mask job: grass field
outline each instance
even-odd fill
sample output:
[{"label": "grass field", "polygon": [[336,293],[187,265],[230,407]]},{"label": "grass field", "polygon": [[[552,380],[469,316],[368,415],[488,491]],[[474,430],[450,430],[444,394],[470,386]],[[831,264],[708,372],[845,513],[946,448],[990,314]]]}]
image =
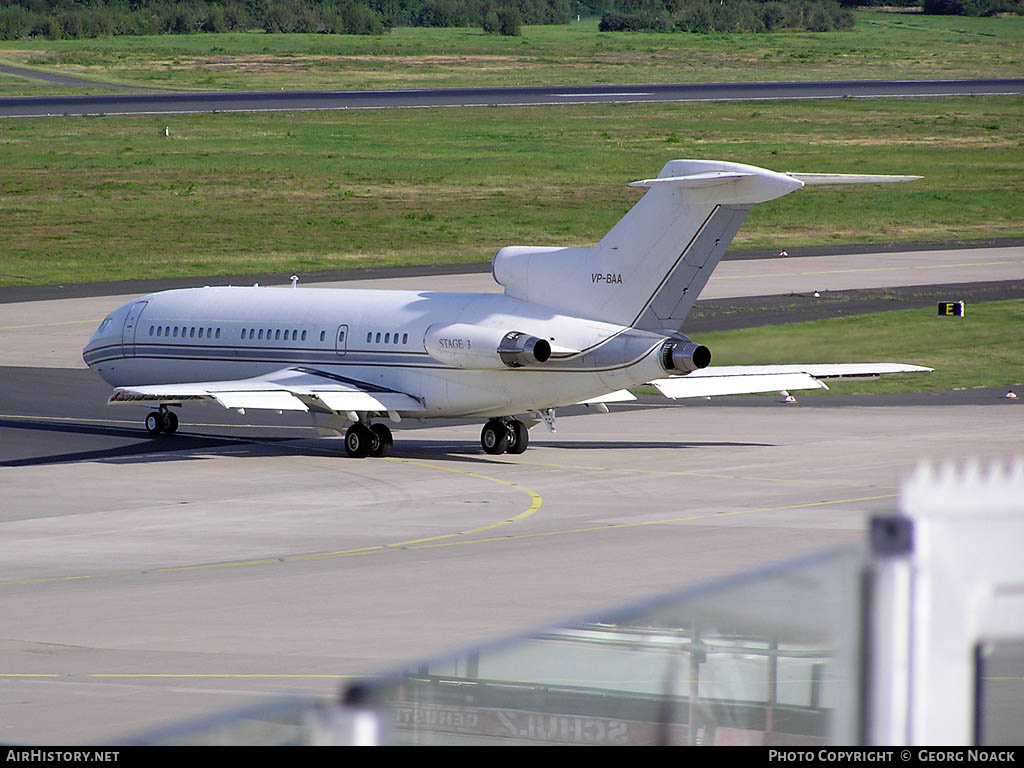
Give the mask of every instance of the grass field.
[{"label": "grass field", "polygon": [[[842,32],[696,35],[683,33],[601,33],[595,17],[567,25],[526,27],[521,39],[487,35],[478,29],[397,28],[383,36],[212,34],[49,41],[29,40],[0,42],[0,61],[112,83],[175,90],[355,89],[468,86],[894,78],[904,79],[990,77],[1019,77],[1024,70],[1024,17],[973,18],[858,11],[856,30]],[[23,82],[0,82],[0,95],[38,95],[43,86]]]},{"label": "grass field", "polygon": [[20,285],[173,276],[328,270],[349,267],[485,261],[504,244],[589,244],[600,238],[640,196],[625,182],[654,175],[667,160],[685,157],[736,160],[783,170],[922,174],[926,178],[910,184],[809,189],[754,209],[735,243],[775,250],[807,244],[970,241],[983,238],[1024,236],[1024,97],[686,104],[235,114],[7,120],[0,122],[0,285]]},{"label": "grass field", "polygon": [[913,391],[931,391],[990,386],[1024,386],[1024,300],[968,304],[965,318],[938,317],[934,307],[846,317],[804,323],[701,334],[698,340],[712,349],[715,365],[747,365],[788,363],[855,362],[901,362],[933,367],[933,373],[886,376],[876,381],[855,380],[828,382],[833,393],[883,393]]}]

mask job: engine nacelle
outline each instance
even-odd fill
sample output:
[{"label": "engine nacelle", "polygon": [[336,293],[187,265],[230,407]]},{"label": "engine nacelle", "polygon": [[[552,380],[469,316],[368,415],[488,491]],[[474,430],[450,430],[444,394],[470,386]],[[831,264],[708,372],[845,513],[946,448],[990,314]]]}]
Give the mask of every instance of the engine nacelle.
[{"label": "engine nacelle", "polygon": [[687,373],[707,367],[711,361],[711,352],[709,348],[683,337],[679,339],[671,339],[665,342],[661,350],[661,365],[668,372]]},{"label": "engine nacelle", "polygon": [[427,329],[424,339],[425,349],[432,358],[444,364],[466,369],[494,369],[526,367],[545,363],[551,357],[551,347],[549,341],[518,331],[503,332],[499,330],[467,324],[434,324]]}]

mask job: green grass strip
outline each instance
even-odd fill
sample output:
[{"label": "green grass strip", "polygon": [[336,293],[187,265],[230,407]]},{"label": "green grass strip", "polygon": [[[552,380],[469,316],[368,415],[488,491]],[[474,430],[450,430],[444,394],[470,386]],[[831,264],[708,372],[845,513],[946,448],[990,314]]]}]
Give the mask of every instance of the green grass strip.
[{"label": "green grass strip", "polygon": [[971,241],[1024,236],[1024,97],[969,97],[944,99],[829,100],[785,103],[655,104],[27,119],[0,121],[0,286],[164,277],[305,272],[346,268],[488,261],[500,246],[515,244],[587,245],[597,241],[641,195],[625,183],[656,174],[667,160],[679,158],[724,159],[785,171],[920,174],[925,178],[908,184],[807,189],[753,209],[734,245],[775,251],[800,245]]},{"label": "green grass strip", "polygon": [[898,374],[875,380],[829,381],[830,391],[837,394],[919,392],[995,386],[1024,387],[1024,299],[968,304],[964,318],[938,316],[936,307],[888,312],[742,330],[699,334],[698,340],[712,348],[715,365],[749,365],[795,363],[890,362],[910,363],[935,368],[931,374]]}]

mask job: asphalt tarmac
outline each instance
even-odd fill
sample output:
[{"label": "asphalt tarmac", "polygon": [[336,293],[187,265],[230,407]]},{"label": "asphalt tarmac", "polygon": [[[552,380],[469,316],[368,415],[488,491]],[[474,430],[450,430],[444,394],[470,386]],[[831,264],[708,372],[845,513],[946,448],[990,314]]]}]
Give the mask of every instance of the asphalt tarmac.
[{"label": "asphalt tarmac", "polygon": [[[1020,453],[1021,403],[991,389],[891,397],[806,397],[791,405],[771,396],[674,403],[647,398],[603,414],[561,411],[554,435],[535,427],[527,453],[489,458],[478,449],[479,423],[440,423],[396,432],[395,454],[387,459],[347,460],[341,441],[311,438],[298,417],[257,419],[210,406],[186,409],[178,435],[153,441],[143,434],[138,409],[106,407],[107,386],[82,366],[79,349],[105,312],[131,296],[4,303],[0,309],[0,601],[5,630],[0,639],[0,741],[60,744],[108,740],[185,718],[265,701],[281,694],[331,696],[352,676],[670,589],[862,538],[869,514],[895,509],[898,484],[922,458],[1008,457]],[[869,259],[859,256],[740,262],[724,271],[714,301],[736,302],[809,291],[811,285],[869,292],[931,277],[939,287],[1019,291],[1022,248],[991,253],[939,252]],[[473,274],[375,281],[381,288],[417,280],[423,288],[481,289],[489,277]]]},{"label": "asphalt tarmac", "polygon": [[238,92],[131,94],[97,94],[89,95],[0,98],[0,117],[197,113],[202,112],[291,111],[335,109],[428,108],[445,107],[562,105],[569,104],[746,100],[793,100],[831,98],[859,98],[1018,94],[1024,91],[1024,78],[981,79],[898,81],[894,80],[612,85],[608,86],[566,86],[461,88],[406,90]]}]

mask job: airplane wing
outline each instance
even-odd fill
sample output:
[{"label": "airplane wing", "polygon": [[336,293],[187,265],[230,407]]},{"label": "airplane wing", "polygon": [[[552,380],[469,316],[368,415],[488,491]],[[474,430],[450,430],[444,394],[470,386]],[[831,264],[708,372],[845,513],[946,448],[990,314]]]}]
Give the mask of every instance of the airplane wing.
[{"label": "airplane wing", "polygon": [[856,363],[852,364],[798,364],[755,366],[712,366],[692,372],[686,375],[648,381],[664,396],[674,399],[690,397],[704,397],[735,394],[748,394],[786,390],[811,389],[829,389],[822,379],[860,377],[875,377],[886,374],[912,372],[931,372],[931,368],[907,364],[887,363]]},{"label": "airplane wing", "polygon": [[422,401],[414,396],[309,367],[292,367],[249,379],[115,388],[109,400],[109,404],[164,404],[201,401],[216,402],[228,409],[266,409],[282,411],[314,411],[323,413],[388,411],[413,413],[425,411]]},{"label": "airplane wing", "polygon": [[576,405],[592,405],[611,402],[622,402],[636,400],[636,396],[624,388],[612,392],[577,402]]}]

